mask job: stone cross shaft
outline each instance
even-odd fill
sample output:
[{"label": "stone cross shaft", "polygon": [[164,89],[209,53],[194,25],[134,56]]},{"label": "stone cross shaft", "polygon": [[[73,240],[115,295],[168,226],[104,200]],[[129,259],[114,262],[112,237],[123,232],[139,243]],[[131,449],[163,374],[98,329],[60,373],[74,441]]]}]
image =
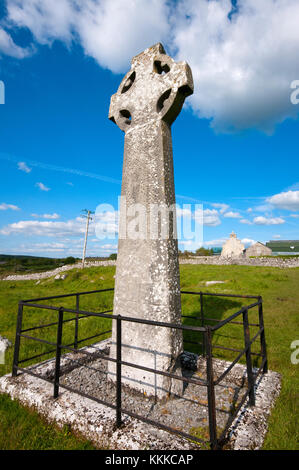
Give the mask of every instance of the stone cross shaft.
[{"label": "stone cross shaft", "polygon": [[[178,253],[175,209],[172,216],[167,237],[162,237],[159,231],[154,237],[147,225],[142,238],[128,236],[128,227],[132,221],[132,207],[144,208],[144,213],[148,217],[154,204],[166,208],[175,206],[172,146],[170,126],[178,115],[187,96],[193,93],[193,83],[191,70],[185,62],[176,62],[166,54],[162,44],[156,44],[133,58],[131,68],[122,81],[116,94],[111,97],[109,116],[125,133],[124,156],[122,184],[122,203],[126,204],[120,208],[120,223],[114,301],[114,314],[164,322],[181,324],[181,310]],[[183,350],[182,330],[145,325],[137,323],[122,322],[122,360],[150,368],[180,374],[179,357]],[[182,382],[170,380],[164,376],[125,366],[122,371],[122,380],[133,388],[161,397],[170,392],[182,388]],[[115,323],[113,325],[111,357],[115,358]],[[115,363],[109,361],[109,371],[113,379],[115,375]],[[161,227],[166,220],[158,213]]]}]

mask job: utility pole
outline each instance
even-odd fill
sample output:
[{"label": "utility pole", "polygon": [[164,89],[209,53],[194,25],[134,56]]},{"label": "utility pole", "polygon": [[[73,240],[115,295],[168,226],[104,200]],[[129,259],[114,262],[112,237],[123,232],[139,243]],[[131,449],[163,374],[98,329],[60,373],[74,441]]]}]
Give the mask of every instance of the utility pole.
[{"label": "utility pole", "polygon": [[89,221],[92,220],[91,214],[95,214],[93,213],[95,212],[85,209],[81,211],[85,213],[83,216],[84,217],[87,219],[86,224],[86,228],[84,244],[83,251],[82,264],[82,268],[84,268],[85,263],[85,259],[87,242],[89,225]]}]

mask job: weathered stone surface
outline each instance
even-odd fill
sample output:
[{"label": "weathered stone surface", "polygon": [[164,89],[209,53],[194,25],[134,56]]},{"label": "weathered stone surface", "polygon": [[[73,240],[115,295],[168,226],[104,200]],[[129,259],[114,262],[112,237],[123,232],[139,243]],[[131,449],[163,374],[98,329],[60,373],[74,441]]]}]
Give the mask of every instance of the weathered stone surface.
[{"label": "weathered stone surface", "polygon": [[[132,418],[122,413],[123,426],[119,429],[115,429],[115,410],[76,393],[63,388],[64,385],[115,405],[115,388],[112,383],[107,381],[107,361],[100,357],[109,353],[110,341],[106,340],[74,352],[62,355],[61,362],[60,391],[57,399],[53,399],[53,384],[41,379],[53,380],[55,372],[55,358],[30,367],[40,378],[22,373],[13,378],[10,374],[0,377],[0,393],[7,393],[22,404],[34,409],[50,422],[54,422],[60,426],[66,425],[75,432],[90,440],[99,448],[130,450],[163,449],[183,450],[200,449],[195,443]],[[122,408],[191,434],[197,429],[208,430],[207,387],[188,384],[183,396],[163,401],[151,399],[131,389],[123,388],[122,399]],[[234,449],[257,449],[261,448],[268,426],[268,417],[281,389],[281,377],[272,370],[260,377],[256,384],[256,406],[251,408],[246,400],[230,427],[228,447]],[[230,417],[230,409],[238,405],[246,389],[246,366],[237,363],[224,379],[222,383],[215,387],[217,427],[222,430]],[[185,351],[181,357],[184,376],[196,378],[199,370],[202,378],[206,377],[206,358]],[[219,377],[231,363],[213,358],[214,377]]]},{"label": "weathered stone surface", "polygon": [[271,256],[272,254],[272,250],[261,242],[257,242],[246,249],[245,253],[246,257],[255,256]]},{"label": "weathered stone surface", "polygon": [[236,258],[242,256],[244,253],[245,248],[244,246],[238,238],[237,240],[236,233],[232,232],[229,239],[224,243],[221,254],[221,257],[226,258]]},{"label": "weathered stone surface", "polygon": [[[132,59],[132,68],[122,81],[116,94],[112,95],[109,116],[125,133],[122,196],[127,208],[121,207],[114,303],[114,314],[151,320],[177,323],[181,322],[180,287],[175,211],[169,227],[168,237],[162,237],[162,228],[168,221],[161,215],[161,227],[153,237],[150,224],[153,205],[159,205],[163,208],[173,207],[175,203],[171,133],[170,126],[180,112],[185,98],[193,92],[193,84],[191,70],[185,62],[177,63],[165,54],[162,44],[157,44]],[[122,322],[122,360],[151,368],[178,373],[177,358],[182,351],[182,331],[128,322]],[[163,376],[129,367],[123,367],[124,380],[132,387],[143,390],[150,394],[162,396],[170,391],[170,381]],[[133,220],[130,208],[140,205],[148,222],[136,236],[129,234],[129,227]],[[111,363],[109,368],[112,378],[115,373],[115,363]],[[113,325],[113,341],[116,337],[115,325]],[[171,387],[183,386],[180,381]],[[114,358],[116,349],[112,348],[111,354]]]}]

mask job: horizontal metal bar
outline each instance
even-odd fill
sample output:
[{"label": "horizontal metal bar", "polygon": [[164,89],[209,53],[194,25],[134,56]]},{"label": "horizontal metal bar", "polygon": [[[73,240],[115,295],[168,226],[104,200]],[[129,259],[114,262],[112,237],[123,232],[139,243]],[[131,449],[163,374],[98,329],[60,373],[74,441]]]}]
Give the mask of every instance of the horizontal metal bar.
[{"label": "horizontal metal bar", "polygon": [[54,384],[54,381],[38,374],[34,373],[29,369],[27,368],[23,368],[18,366],[17,369],[22,371],[23,372],[38,378],[52,384]]},{"label": "horizontal metal bar", "polygon": [[[29,358],[23,359],[19,361],[19,365],[21,363],[27,362],[31,360],[35,359],[39,357],[41,357],[45,355],[47,355],[53,352],[56,352],[56,348],[51,350],[50,350],[37,355],[33,356]],[[69,343],[71,344],[67,345],[68,346],[74,345],[74,343]]]},{"label": "horizontal metal bar", "polygon": [[20,360],[19,361],[18,363],[20,364],[37,358],[52,353],[56,351],[56,347],[55,349],[50,350],[46,352],[33,356],[32,357]]},{"label": "horizontal metal bar", "polygon": [[[125,414],[131,417],[139,420],[148,424],[150,424],[161,429],[181,436],[188,439],[201,443],[208,443],[208,441],[203,440],[179,430],[172,428],[157,421],[154,421],[147,418],[139,415],[123,408],[120,409],[121,413]],[[70,387],[60,383],[60,387],[65,389],[71,392],[77,393],[84,397],[92,400],[109,407],[115,410],[116,406],[113,404],[99,399],[83,392],[74,389]]]},{"label": "horizontal metal bar", "polygon": [[202,342],[198,342],[185,339],[183,340],[184,342],[185,343],[197,345],[201,345],[202,347],[203,343]]},{"label": "horizontal metal bar", "polygon": [[20,334],[20,337],[23,337],[28,339],[33,340],[47,344],[52,346],[56,346],[56,343],[51,342],[38,338],[29,336],[29,335]]},{"label": "horizontal metal bar", "polygon": [[[156,421],[151,420],[130,411],[122,408],[120,413],[123,413],[134,418],[149,424],[153,425],[162,429],[192,440],[201,443],[206,443],[209,441],[202,440],[196,437],[183,432],[172,428]],[[109,407],[116,410],[116,406],[113,404],[100,399],[68,386],[60,383],[59,386],[71,392],[77,393],[79,395],[92,400],[98,403]],[[52,380],[42,377],[39,375],[34,373],[27,369],[18,367],[18,369],[33,376],[41,379],[53,384]]]},{"label": "horizontal metal bar", "polygon": [[90,294],[106,292],[110,291],[114,291],[114,288],[108,288],[106,289],[97,290],[91,291],[86,291],[73,293],[69,294],[65,294],[53,296],[38,298],[31,299],[27,300],[22,300],[21,303],[24,304],[28,302],[33,302],[45,300],[50,300],[69,297],[75,296],[86,295]]},{"label": "horizontal metal bar", "polygon": [[[33,302],[45,300],[50,300],[75,296],[86,295],[111,291],[114,291],[114,288],[106,288],[108,289],[104,289],[89,291],[85,291],[68,294],[64,294],[53,296],[43,297],[39,298],[35,298],[26,300],[22,300],[21,303],[24,304],[28,302]],[[230,297],[247,298],[251,298],[260,299],[260,296],[255,296],[235,294],[230,294],[214,293],[204,292],[182,291],[181,290],[181,294],[200,295],[214,296],[223,297]]]},{"label": "horizontal metal bar", "polygon": [[[176,329],[205,332],[205,327],[199,327],[186,325],[182,325],[164,322],[160,322],[151,320],[142,319],[134,317],[120,316],[121,321],[124,321],[136,323],[140,323],[154,326],[158,326]],[[81,315],[92,316],[115,320],[119,317],[116,315],[108,315],[102,311],[102,313],[90,312],[82,310],[69,309],[64,307],[64,312],[69,313],[77,313]],[[58,311],[60,307],[56,307],[45,305],[29,303],[25,303],[26,307],[46,309]],[[111,312],[112,310],[106,311]]]},{"label": "horizontal metal bar", "polygon": [[[217,319],[209,318],[205,317],[205,320],[217,322],[220,320]],[[233,321],[231,321],[230,324],[236,324],[243,325],[243,322]],[[259,327],[260,326],[259,324],[249,323],[249,326],[255,326]]]},{"label": "horizontal metal bar", "polygon": [[[81,350],[80,351],[67,345],[61,345],[62,350],[63,349],[66,349],[76,353],[80,352],[80,354],[84,354],[94,359],[94,355],[91,353]],[[102,355],[98,354],[96,358],[99,358],[107,360],[111,362],[115,362],[116,364],[116,359],[109,357],[111,356]],[[97,349],[99,348],[94,348]],[[90,347],[89,345],[88,347]]]},{"label": "horizontal metal bar", "polygon": [[[230,348],[218,345],[213,344],[212,347],[213,348],[221,349],[235,352],[241,352],[241,350],[239,349],[234,348]],[[257,353],[251,352],[251,355],[259,356],[263,356],[262,355],[261,353]]]},{"label": "horizontal metal bar", "polygon": [[[21,333],[31,331],[37,329],[41,329],[47,327],[54,326],[58,324],[58,322],[53,322],[48,324],[47,324],[29,328],[22,330],[21,329]],[[63,320],[63,323],[71,322],[72,321],[79,320],[83,318],[87,318],[87,315],[83,315],[78,317],[76,317],[69,319]],[[112,311],[111,309],[110,311]]]},{"label": "horizontal metal bar", "polygon": [[188,434],[184,432],[170,427],[164,424],[139,415],[125,409],[121,408],[121,413],[126,414],[134,418],[144,422],[148,424],[150,424],[161,429],[172,433],[197,442],[202,443],[208,443],[209,441],[198,438],[192,435]]},{"label": "horizontal metal bar", "polygon": [[245,354],[256,339],[261,333],[263,330],[263,328],[261,328],[257,334],[252,338],[248,344],[240,353],[237,357],[230,365],[221,375],[215,382],[214,380],[214,385],[218,385],[223,379],[237,363],[241,357]]},{"label": "horizontal metal bar", "polygon": [[87,338],[82,339],[78,341],[77,340],[77,344],[81,343],[88,340],[101,336],[105,334],[111,333],[113,331],[111,330],[107,330],[107,331],[91,336]]},{"label": "horizontal metal bar", "polygon": [[222,327],[226,324],[230,322],[231,322],[231,320],[242,314],[245,310],[248,310],[260,304],[260,301],[256,302],[247,306],[242,307],[239,311],[231,315],[231,316],[224,320],[219,322],[217,325],[211,327],[211,331],[215,331]]},{"label": "horizontal metal bar", "polygon": [[121,364],[127,366],[138,369],[143,370],[168,377],[179,380],[184,382],[191,383],[202,386],[206,386],[207,384],[206,380],[198,379],[199,380],[190,379],[167,372],[162,371],[151,368],[146,367],[131,363],[123,361],[121,361]]},{"label": "horizontal metal bar", "polygon": [[200,295],[214,296],[223,297],[228,297],[245,298],[260,299],[260,296],[243,295],[235,294],[229,294],[215,293],[201,292],[185,291],[181,291],[181,294]]}]

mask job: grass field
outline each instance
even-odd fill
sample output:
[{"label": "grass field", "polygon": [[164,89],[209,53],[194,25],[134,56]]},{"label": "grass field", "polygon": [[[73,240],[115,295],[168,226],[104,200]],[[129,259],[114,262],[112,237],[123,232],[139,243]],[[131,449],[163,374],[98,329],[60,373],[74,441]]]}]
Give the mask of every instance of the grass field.
[{"label": "grass field", "polygon": [[[268,432],[263,449],[298,449],[298,371],[299,365],[292,364],[290,358],[292,351],[290,346],[293,341],[299,339],[299,268],[286,269],[259,267],[237,266],[181,265],[181,290],[203,291],[255,295],[262,295],[264,306],[264,317],[269,364],[269,368],[282,374],[282,391],[270,419]],[[44,279],[37,286],[36,281],[0,281],[0,334],[14,343],[17,307],[18,300],[113,287],[115,267],[97,267],[70,271],[65,280]],[[27,410],[5,396],[0,396],[0,449],[93,449],[92,445],[79,437],[73,435],[70,429],[59,430],[45,422],[31,410]],[[238,310],[247,303],[240,299],[233,299],[205,297],[204,308],[206,318],[223,319]],[[240,348],[243,344],[243,331],[241,325],[229,325],[213,336],[213,344]],[[108,293],[82,296],[80,305],[81,309],[97,311],[107,310],[112,307],[113,293]],[[111,321],[94,318],[82,319],[79,324],[79,340],[110,328]],[[26,308],[24,312],[24,329],[57,320],[56,313]],[[30,357],[48,350],[44,344],[22,339],[20,359]],[[182,309],[184,314],[195,315],[199,312],[199,297],[182,295]],[[11,369],[13,348],[9,348],[6,353],[4,365],[0,365],[0,375],[8,373]],[[75,325],[71,322],[64,325],[63,343],[73,342]],[[39,331],[38,337],[56,341],[56,327],[49,327]],[[214,353],[217,358],[232,359],[237,354],[215,348]],[[190,333],[184,337],[186,351],[201,352],[187,341],[195,339]],[[205,282],[212,280],[227,281],[223,284],[205,287]],[[62,305],[75,308],[75,299],[66,299]],[[257,324],[257,308],[250,312],[250,320]],[[183,319],[186,324],[197,324],[195,320]],[[258,341],[252,350],[258,353],[259,345]],[[55,301],[54,305],[61,306],[61,301]],[[256,334],[253,327],[250,334]],[[51,357],[53,353],[45,357]]]}]

